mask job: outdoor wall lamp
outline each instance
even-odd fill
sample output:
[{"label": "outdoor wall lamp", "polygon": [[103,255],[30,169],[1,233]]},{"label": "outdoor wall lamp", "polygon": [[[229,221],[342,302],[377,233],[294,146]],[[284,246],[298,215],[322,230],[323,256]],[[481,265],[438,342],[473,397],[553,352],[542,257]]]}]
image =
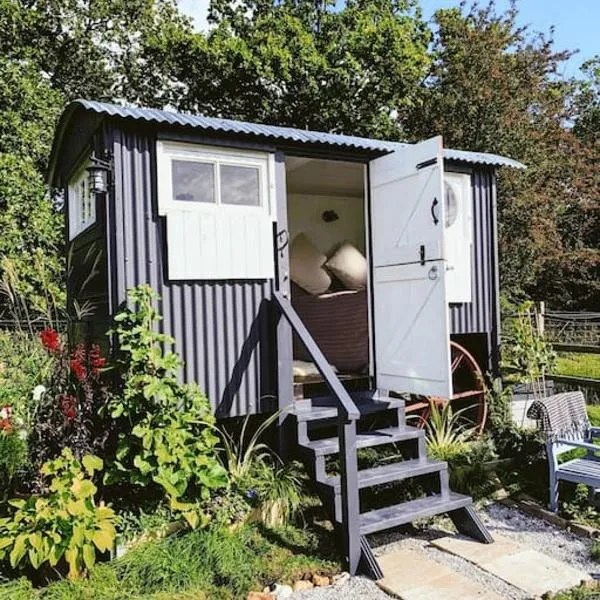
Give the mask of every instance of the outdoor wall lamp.
[{"label": "outdoor wall lamp", "polygon": [[91,165],[87,169],[89,176],[89,188],[92,194],[103,194],[107,192],[111,181],[110,182],[112,171],[112,161],[97,157],[94,151],[90,159]]}]

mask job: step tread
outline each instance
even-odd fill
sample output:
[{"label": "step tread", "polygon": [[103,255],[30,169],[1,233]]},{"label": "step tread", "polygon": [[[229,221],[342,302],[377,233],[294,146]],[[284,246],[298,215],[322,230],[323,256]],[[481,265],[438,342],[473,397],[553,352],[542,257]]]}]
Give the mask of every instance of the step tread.
[{"label": "step tread", "polygon": [[[370,487],[394,481],[398,481],[421,475],[437,472],[447,469],[447,462],[423,458],[425,459],[411,459],[362,470],[358,471],[358,485],[359,489]],[[326,478],[323,483],[334,488],[337,492],[341,487],[341,479],[339,475]]]},{"label": "step tread", "polygon": [[[311,421],[334,418],[338,415],[337,400],[328,396],[298,401],[295,403],[294,412],[298,421]],[[362,416],[400,408],[404,405],[404,400],[395,398],[378,398],[376,392],[367,392],[350,395]]]},{"label": "step tread", "polygon": [[[373,447],[411,439],[416,439],[424,436],[424,431],[410,426],[394,427],[380,429],[356,434],[356,442],[357,448],[362,448]],[[335,454],[339,452],[339,439],[336,437],[310,441],[299,444],[301,448],[306,448],[312,451],[317,455]]]},{"label": "step tread", "polygon": [[468,506],[472,504],[472,499],[468,496],[449,491],[447,496],[443,497],[438,494],[403,503],[382,508],[364,513],[360,516],[360,531],[363,535],[387,529],[412,522],[418,519],[440,514]]}]

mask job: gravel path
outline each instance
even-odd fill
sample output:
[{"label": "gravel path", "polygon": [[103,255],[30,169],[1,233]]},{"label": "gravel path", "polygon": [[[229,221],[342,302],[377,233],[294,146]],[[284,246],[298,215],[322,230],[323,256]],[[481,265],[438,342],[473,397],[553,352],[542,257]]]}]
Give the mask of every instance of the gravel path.
[{"label": "gravel path", "polygon": [[[600,566],[589,558],[590,541],[561,530],[542,520],[526,515],[515,509],[497,504],[492,504],[478,512],[492,534],[497,533],[511,539],[520,544],[547,554],[598,577],[600,573]],[[509,600],[526,600],[526,594],[467,561],[461,558],[432,547],[429,541],[455,532],[449,519],[436,519],[433,525],[407,533],[391,531],[369,536],[369,540],[376,555],[382,555],[404,547],[423,553],[429,557],[465,575],[488,589],[492,589],[501,596]],[[386,600],[391,597],[381,591],[373,581],[360,577],[354,577],[344,584],[327,588],[318,588],[294,594],[294,599],[319,600],[332,600],[342,598],[346,600]]]}]

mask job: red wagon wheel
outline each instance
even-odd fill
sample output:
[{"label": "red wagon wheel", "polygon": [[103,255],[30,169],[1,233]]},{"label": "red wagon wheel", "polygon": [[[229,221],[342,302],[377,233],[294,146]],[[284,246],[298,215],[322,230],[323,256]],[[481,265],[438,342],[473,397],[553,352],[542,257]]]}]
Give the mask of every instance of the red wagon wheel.
[{"label": "red wagon wheel", "polygon": [[[453,395],[450,399],[454,411],[465,409],[463,413],[465,418],[472,422],[478,436],[482,433],[487,419],[487,404],[485,396],[485,386],[483,374],[475,358],[462,346],[451,340],[451,369],[453,388]],[[429,417],[431,410],[431,402],[442,406],[449,400],[438,397],[426,397],[406,406],[406,413],[412,413],[419,416],[419,426],[422,427]]]}]

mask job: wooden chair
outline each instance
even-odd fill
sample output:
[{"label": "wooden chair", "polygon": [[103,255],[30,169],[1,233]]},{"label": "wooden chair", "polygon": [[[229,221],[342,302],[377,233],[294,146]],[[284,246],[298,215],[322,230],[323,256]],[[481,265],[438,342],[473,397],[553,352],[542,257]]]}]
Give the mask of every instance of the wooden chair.
[{"label": "wooden chair", "polygon": [[[552,431],[549,427],[547,422],[541,424],[547,439],[546,445],[549,468],[550,499],[549,504],[551,511],[558,512],[559,486],[560,481],[567,481],[588,486],[592,502],[596,488],[600,488],[600,446],[593,443],[595,438],[600,438],[600,428],[590,426],[585,411],[585,400],[582,392],[570,392],[562,394],[558,394],[547,399],[559,403],[564,402],[576,407],[578,416],[586,415],[583,419],[573,420],[563,426],[562,431]],[[578,448],[587,450],[585,456],[559,463],[559,457],[566,452],[571,451]],[[528,416],[536,418],[531,412],[535,402],[528,412]],[[565,414],[560,416],[565,421]]]}]

